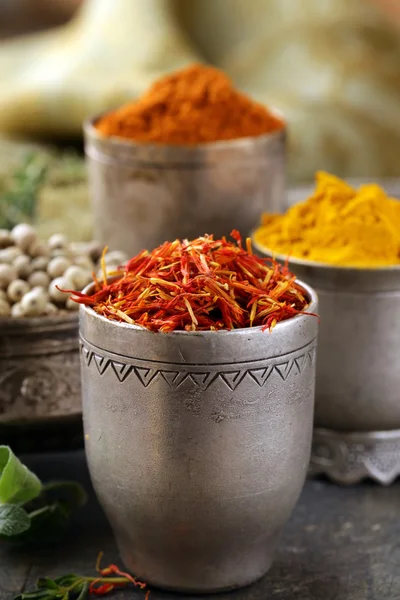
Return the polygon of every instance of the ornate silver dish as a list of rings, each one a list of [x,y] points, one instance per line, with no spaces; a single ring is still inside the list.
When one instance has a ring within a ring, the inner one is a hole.
[[[73,426],[73,432],[68,436],[74,446],[79,443],[79,421],[81,417],[81,392],[78,335],[78,315],[74,313],[63,316],[17,319],[6,318],[0,319],[0,443],[14,443],[17,439],[17,445],[24,450],[36,449],[59,449],[59,442],[63,441],[63,445],[67,441],[62,433],[63,425],[67,427]]]

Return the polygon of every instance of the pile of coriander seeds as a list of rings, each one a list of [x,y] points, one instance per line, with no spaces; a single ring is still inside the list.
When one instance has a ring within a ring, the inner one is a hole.
[[[102,249],[97,243],[79,244],[69,242],[64,234],[55,233],[46,241],[39,240],[33,227],[27,224],[19,224],[10,231],[0,229],[0,317],[12,317],[16,318],[50,316],[78,310],[79,304],[73,301],[64,290],[81,290],[92,281],[92,272],[100,274],[100,261]],[[111,252],[105,256],[107,271],[112,271],[126,263],[127,257],[120,252]]]

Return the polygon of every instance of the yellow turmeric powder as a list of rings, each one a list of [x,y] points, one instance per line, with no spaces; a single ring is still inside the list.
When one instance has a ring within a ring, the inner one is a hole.
[[[254,233],[255,244],[274,253],[332,265],[365,268],[390,266],[400,264],[400,202],[388,196],[382,188],[375,184],[367,184],[355,189],[341,179],[324,172],[317,172],[316,177],[316,185],[314,193],[306,200],[293,206],[284,215],[272,214],[262,215],[262,224]]]

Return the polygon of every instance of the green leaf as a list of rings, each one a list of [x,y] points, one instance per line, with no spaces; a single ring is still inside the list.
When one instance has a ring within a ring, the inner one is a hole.
[[[22,593],[16,596],[15,596],[13,600],[44,600],[48,598],[49,598],[49,593],[47,589],[45,590],[35,590],[32,592],[26,593]],[[55,598],[54,594],[52,597]]]
[[[35,589],[33,592],[25,593],[24,592],[16,596],[15,596],[13,600],[54,600],[59,596],[56,591],[47,589]]]
[[[82,587],[80,592],[77,598],[77,600],[84,600],[88,597],[89,593],[89,582],[85,582]]]
[[[67,587],[73,585],[79,577],[78,575],[71,573],[68,574],[59,576],[54,579],[54,582],[59,586]]]
[[[43,485],[43,494],[46,499],[46,503],[49,504],[56,502],[63,506],[63,507],[68,514],[84,505],[87,501],[87,495],[83,487],[79,483],[71,481],[58,481]]]
[[[56,541],[64,531],[68,523],[68,519],[69,515],[65,511],[63,506],[55,502],[54,504],[45,506],[37,510],[30,514],[32,532],[35,537],[34,541],[44,543]]]
[[[43,545],[58,542],[64,533],[68,524],[68,515],[60,504],[55,504],[42,507],[30,513],[29,514],[31,525],[29,529],[10,539],[13,543],[27,545]]]
[[[55,581],[48,577],[42,577],[37,580],[37,584],[36,584],[38,589],[47,590],[58,590],[61,588],[60,587]]]
[[[0,535],[9,537],[21,534],[29,529],[31,524],[31,520],[25,510],[21,507],[14,505],[9,505],[0,505]]]
[[[19,460],[7,446],[0,446],[0,504],[11,504],[26,503],[40,495],[42,489],[42,485],[39,479],[24,465]]]

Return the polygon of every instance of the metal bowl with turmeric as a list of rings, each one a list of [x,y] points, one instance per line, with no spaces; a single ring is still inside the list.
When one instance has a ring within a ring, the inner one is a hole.
[[[382,484],[389,484],[400,475],[400,406],[398,394],[400,387],[399,341],[400,337],[400,202],[376,184],[361,185],[358,189],[327,173],[318,173],[316,188],[305,201],[295,204],[283,215],[264,215],[260,227],[253,232],[252,241],[257,252],[288,262],[294,273],[318,292],[320,324],[316,384],[316,402],[314,440],[311,468],[312,473],[324,473],[339,483],[350,484],[369,476]]]

